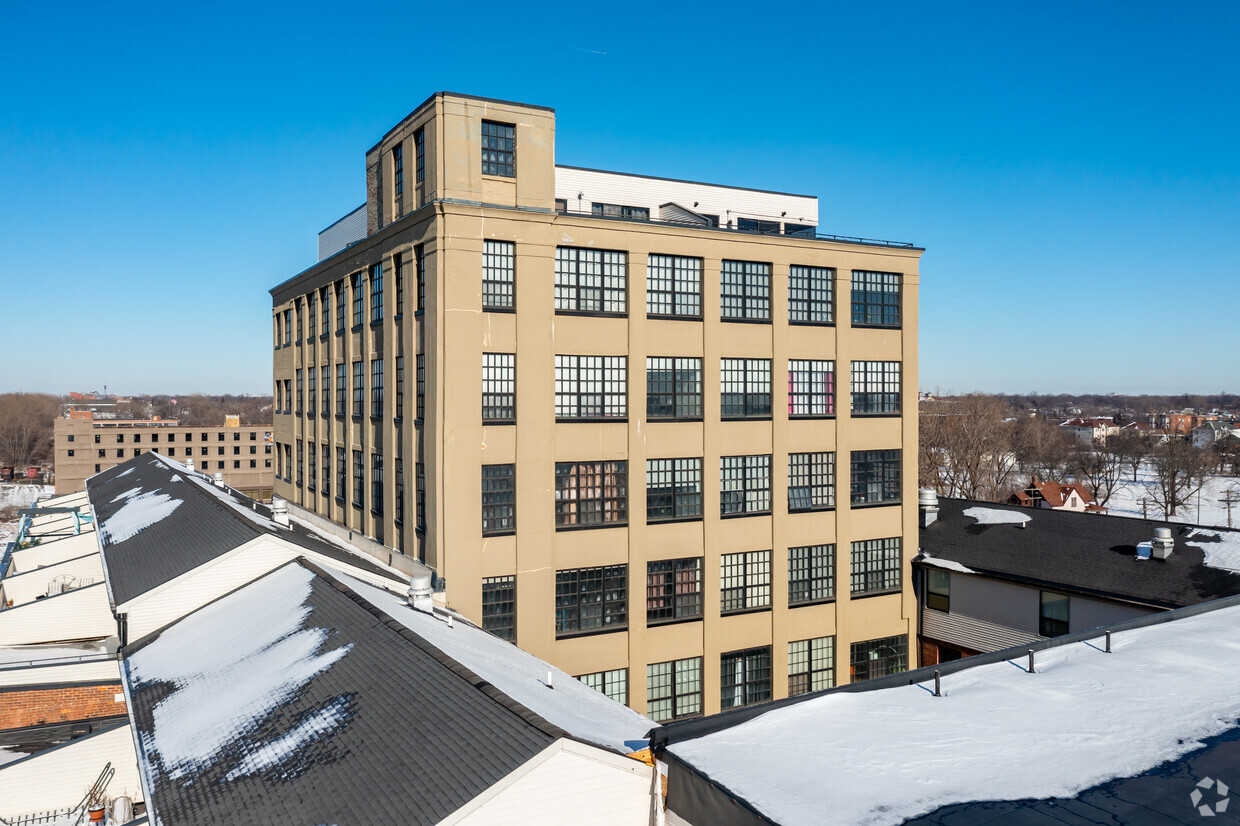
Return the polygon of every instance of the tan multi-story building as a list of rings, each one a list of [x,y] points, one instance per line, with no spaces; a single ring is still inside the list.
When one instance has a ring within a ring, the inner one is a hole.
[[[781,697],[909,667],[916,609],[908,563],[917,550],[917,311],[919,247],[818,234],[817,198],[554,165],[555,112],[542,107],[437,92],[366,153],[365,227],[355,210],[320,236],[321,262],[273,289],[277,461],[275,491],[297,511],[333,521],[431,565],[449,606],[660,721]]]
[[[60,495],[84,490],[86,478],[148,451],[155,451],[209,474],[222,473],[225,483],[254,499],[270,501],[273,479],[273,433],[271,424],[243,426],[232,416],[224,426],[185,426],[175,419],[95,419],[90,411],[73,411],[66,417],[56,419],[54,425],[56,492]]]

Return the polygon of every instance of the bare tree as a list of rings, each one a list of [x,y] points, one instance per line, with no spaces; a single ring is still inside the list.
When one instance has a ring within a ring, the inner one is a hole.
[[[1093,497],[1097,505],[1106,506],[1120,480],[1123,470],[1119,456],[1107,447],[1093,449],[1082,446],[1073,451],[1072,473],[1078,483],[1082,484]]]
[[[951,401],[924,405],[920,418],[919,480],[924,485],[933,487],[940,493],[958,498],[991,500],[1005,498],[1011,491],[1016,464],[1012,448],[1012,426],[1005,403],[996,396],[970,394]]]
[[[1213,467],[1213,459],[1209,452],[1194,448],[1188,440],[1174,438],[1154,449],[1149,461],[1155,475],[1154,485],[1150,489],[1151,500],[1163,510],[1164,518],[1175,516],[1179,508],[1187,504],[1192,496],[1201,488]]]
[[[1031,417],[1022,421],[1015,436],[1015,453],[1022,471],[1032,476],[1036,476],[1048,481],[1065,482],[1069,475],[1073,455],[1072,444],[1061,428],[1040,417]]]
[[[60,411],[61,403],[57,397],[47,394],[12,393],[0,395],[0,465],[22,467],[35,465],[50,458],[52,454],[53,422]]]
[[[1111,437],[1107,441],[1107,450],[1118,458],[1118,462],[1132,469],[1132,481],[1136,482],[1139,469],[1141,465],[1151,453],[1153,446],[1150,440],[1139,433],[1129,432],[1124,432]]]

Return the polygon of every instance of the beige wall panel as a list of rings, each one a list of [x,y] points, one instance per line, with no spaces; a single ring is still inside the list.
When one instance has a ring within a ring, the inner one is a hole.
[[[831,326],[812,326],[788,325],[785,339],[782,343],[782,349],[787,352],[787,357],[798,359],[819,359],[832,360],[836,358],[837,346],[836,348],[837,337],[836,328]],[[787,371],[786,358],[784,363],[777,366],[780,371]],[[836,364],[837,383],[841,370],[840,365]],[[786,308],[786,299],[783,303]]]
[[[902,508],[897,506],[881,506],[877,507],[851,509],[852,533],[850,541],[898,536],[902,534]],[[909,544],[916,545],[916,539],[911,539]]]
[[[738,455],[767,454],[772,452],[772,421],[726,421],[718,428],[721,438],[718,448],[721,452],[717,455],[733,456]],[[716,461],[712,469],[718,485],[719,465]],[[776,469],[780,462],[774,462],[772,469],[775,478],[779,475]],[[716,407],[720,403],[716,400]]]
[[[628,561],[628,528],[603,528],[601,529],[567,530],[555,532],[553,548],[556,570],[572,568],[622,564]]]
[[[504,576],[512,574],[516,569],[516,552],[517,544],[515,535],[485,537],[481,538],[482,577]]]
[[[835,635],[836,631],[836,602],[797,607],[786,612],[786,638],[784,642]],[[783,651],[786,660],[786,645]],[[839,652],[837,647],[837,662],[839,658]]]
[[[874,329],[858,328],[850,332],[855,338],[852,358],[856,360],[877,360],[902,361],[904,356],[902,331],[898,329]]]
[[[720,619],[722,647],[717,651],[724,652],[771,644],[771,611],[759,611],[745,614],[725,616]],[[713,666],[717,675],[719,667],[718,656],[713,656]],[[718,690],[718,681],[714,687]],[[776,657],[775,662],[782,658]]]
[[[751,358],[772,358],[772,327],[768,324],[730,323],[723,323],[720,358],[746,357]],[[718,313],[718,306],[710,308],[704,306],[704,314]],[[720,365],[716,359],[712,365],[704,365],[704,370],[711,366],[717,374]],[[772,368],[773,377],[781,371],[773,363]],[[786,372],[786,363],[782,369]]]
[[[916,457],[916,449],[910,451],[905,442],[905,433],[902,419],[897,417],[857,417],[852,419],[853,433],[850,450],[866,450],[904,448],[906,453],[911,452]],[[916,474],[911,478],[916,479]]]
[[[723,519],[712,517],[708,520],[719,525],[715,544],[708,543],[707,547],[717,550],[720,554],[744,551],[769,549],[772,545],[771,524],[772,516],[754,516]],[[712,507],[717,511],[717,504]]]
[[[556,640],[553,661],[561,668],[574,676],[625,667],[628,660],[628,633],[618,632]]]
[[[641,427],[641,437],[644,443],[644,453],[646,458],[668,458],[699,457],[703,456],[703,424],[693,422],[678,422],[646,421]],[[718,470],[716,461],[715,468],[716,475]],[[705,462],[702,471],[706,472]]]
[[[702,323],[656,319],[651,319],[645,322],[646,338],[644,348],[647,355],[656,356],[702,357],[703,353]],[[638,312],[644,316],[645,306],[638,308]],[[640,367],[644,371],[645,367],[644,362]],[[644,281],[645,275],[642,271],[641,276]]]
[[[783,538],[787,547],[796,547],[809,545],[828,544],[835,542],[837,534],[836,525],[836,511],[820,511],[790,514],[783,524]],[[783,561],[786,565],[786,553]]]
[[[569,355],[626,355],[628,350],[628,319],[622,318],[576,316],[561,314],[554,317],[554,337],[556,354]],[[644,362],[641,367],[644,373]]]
[[[702,556],[704,546],[702,520],[664,524],[653,524],[645,526],[640,546],[635,543],[632,551],[635,559],[651,560],[671,559],[685,557]]]
[[[628,434],[626,425],[619,423],[560,423],[554,427],[554,459],[559,462],[574,461],[626,459],[628,451]],[[639,472],[644,474],[644,466],[637,468],[630,465],[629,476]]]
[[[783,432],[787,452],[833,452],[836,446],[836,419],[789,419]],[[847,489],[843,484],[847,477],[847,468],[841,465],[837,455],[837,475],[842,473],[837,483],[837,502],[841,489]],[[786,483],[786,471],[784,477]]]
[[[510,425],[493,425],[479,428],[479,464],[506,464],[515,462],[518,428]]]

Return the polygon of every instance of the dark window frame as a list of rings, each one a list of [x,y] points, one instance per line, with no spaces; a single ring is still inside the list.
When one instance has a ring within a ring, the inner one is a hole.
[[[901,537],[885,537],[887,538],[852,541],[850,551],[850,595],[854,597],[898,593],[903,589],[903,554]]]
[[[790,265],[788,288],[788,320],[790,324],[832,326],[835,322],[835,294],[834,283],[836,272],[834,268],[828,268],[803,265]]]
[[[788,457],[788,508],[790,513],[806,512],[818,510],[831,510],[835,508],[836,480],[836,460],[834,452],[808,452],[804,453],[790,453]]]
[[[851,320],[853,326],[899,328],[901,324],[902,277],[899,273],[853,270],[851,277]]]
[[[669,419],[701,419],[703,414],[703,359],[698,357],[648,356],[646,360],[647,420]]]
[[[481,506],[482,536],[510,535],[516,532],[515,464],[485,464],[481,466]]]
[[[829,689],[835,687],[835,636],[824,636],[815,638],[788,641],[788,697]]]
[[[669,458],[646,459],[646,520],[649,524],[703,519],[703,463],[701,457],[677,457]]]
[[[628,524],[627,499],[627,460],[600,461],[555,462],[555,530],[622,527]]]
[[[628,630],[627,564],[556,570],[555,629],[557,639],[593,633],[601,633]]]
[[[557,421],[627,421],[628,356],[593,356],[557,354],[555,358],[555,413]]]
[[[927,608],[950,613],[950,597],[951,575],[950,571],[931,567],[926,569],[926,594],[925,603]]]
[[[720,282],[721,319],[726,322],[743,321],[771,323],[771,292],[772,268],[770,263],[723,259],[721,263]]]
[[[722,653],[720,658],[721,668],[721,709],[736,708],[769,701],[772,696],[772,649],[769,645]]]
[[[625,251],[575,247],[557,247],[554,269],[554,304],[556,313],[577,313],[595,315],[623,316],[627,314],[628,302],[628,257]]]
[[[481,584],[482,628],[500,638],[515,644],[517,640],[516,627],[517,586],[515,574],[495,577],[484,577]]]
[[[904,672],[908,670],[908,635],[898,635],[890,637],[854,642],[850,646],[850,683],[856,683]],[[886,654],[880,654],[884,651],[891,652]]]
[[[483,362],[481,419],[483,423],[496,424],[511,424],[516,422],[516,353],[483,353]]]
[[[852,416],[897,416],[901,414],[902,374],[902,362],[898,361],[851,361],[850,410]]]
[[[772,385],[772,359],[760,358],[720,358],[720,371],[721,420],[766,419],[771,417]]]
[[[1043,637],[1054,637],[1068,634],[1070,629],[1071,603],[1068,595],[1050,591],[1040,590],[1039,595],[1039,635]],[[1054,615],[1060,612],[1048,613],[1048,605],[1052,606],[1063,605],[1062,617]]]
[[[647,317],[652,318],[702,320],[702,276],[704,269],[703,258],[652,253],[647,257]]]
[[[772,485],[771,472],[772,454],[748,454],[750,455],[720,456],[720,511],[723,518],[771,514]]]
[[[703,656],[647,664],[647,715],[656,722],[664,723],[703,715]],[[671,705],[666,714],[663,709],[665,703]]]
[[[723,554],[720,558],[720,614],[724,616],[771,610],[772,606],[772,551],[760,550]]]
[[[836,544],[825,544],[788,547],[788,594],[790,607],[835,601],[835,564]]]
[[[482,286],[482,306],[485,311],[516,311],[515,277],[515,269],[516,257],[514,242],[487,239],[483,243]]]
[[[647,562],[646,595],[646,613],[648,626],[702,619],[704,607],[704,559],[700,557],[683,558],[651,561]]]
[[[902,449],[881,449],[877,450],[852,451],[850,458],[850,502],[852,506],[878,506],[898,504],[902,501]]]
[[[486,120],[481,121],[481,171],[483,175],[515,178],[515,166],[516,144],[515,125]]]
[[[789,418],[833,418],[836,412],[835,360],[789,359],[787,372],[788,386],[787,410]]]

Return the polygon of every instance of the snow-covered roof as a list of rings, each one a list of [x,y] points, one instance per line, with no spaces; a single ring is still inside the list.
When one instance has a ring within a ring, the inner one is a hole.
[[[966,667],[942,677],[942,697],[933,695],[933,678],[923,683],[869,691],[828,693],[778,707],[736,725],[667,745],[670,755],[747,802],[772,821],[789,826],[822,824],[825,811],[838,823],[895,824],[957,802],[1068,797],[1113,779],[1136,775],[1199,748],[1205,739],[1235,728],[1240,717],[1240,693],[1233,690],[1240,678],[1240,607],[1234,599],[1216,610],[1187,609],[1172,621],[1114,633],[1111,654],[1085,640],[1037,651],[1035,673],[1027,673],[1023,658]]]
[[[971,507],[963,511],[965,516],[975,519],[978,524],[1023,524],[1032,520],[1031,514],[1018,511],[983,507]]]

